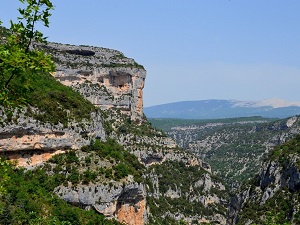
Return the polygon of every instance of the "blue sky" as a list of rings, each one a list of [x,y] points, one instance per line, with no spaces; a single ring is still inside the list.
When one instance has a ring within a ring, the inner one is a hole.
[[[145,66],[147,73],[147,77],[144,92],[144,105],[148,106],[165,103],[188,100],[219,99],[257,100],[271,98],[280,98],[291,101],[300,101],[300,96],[298,92],[300,84],[300,0],[294,0],[192,0],[186,1],[170,0],[52,0],[56,7],[50,20],[50,29],[42,29],[43,33],[49,37],[49,41],[64,43],[92,45],[116,49]],[[6,26],[10,18],[14,20],[18,14],[17,9],[20,4],[15,0],[7,0],[0,3],[0,17]]]

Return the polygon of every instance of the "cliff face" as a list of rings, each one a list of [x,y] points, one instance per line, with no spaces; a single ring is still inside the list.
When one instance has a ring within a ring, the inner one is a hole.
[[[98,184],[100,185],[89,185],[73,187],[72,186],[68,187],[62,186],[57,187],[54,191],[61,198],[70,203],[89,209],[92,207],[98,212],[104,215],[108,218],[116,218],[122,223],[130,225],[142,225],[147,223],[146,200],[145,202],[146,194],[145,187],[141,184],[133,183],[124,185],[121,183],[117,182],[109,185]]]
[[[63,84],[71,87],[96,106],[104,110],[109,109],[114,110],[118,110],[129,118],[134,121],[141,122],[143,115],[143,100],[142,91],[146,75],[146,71],[132,59],[126,58],[121,52],[109,49],[84,46],[77,46],[49,43],[47,46],[39,45],[38,46],[53,56],[57,66],[56,71],[53,76]],[[14,110],[8,121],[6,113],[11,111],[1,107],[0,114],[0,122],[4,125],[0,127],[0,152],[5,153],[10,159],[19,159],[20,165],[35,165],[48,159],[53,155],[65,149],[77,149],[89,143],[91,139],[96,138],[105,139],[106,137],[103,125],[103,115],[99,112],[93,112],[90,119],[86,119],[80,122],[69,120],[67,125],[46,123],[28,115],[28,111],[36,111],[40,114],[45,113],[31,107],[20,110]],[[67,110],[58,108],[57,110],[69,111]]]
[[[85,145],[89,144],[91,138],[96,138],[105,139],[106,135],[103,126],[103,119],[100,113],[95,112],[91,114],[91,119],[82,121],[80,124],[76,121],[70,121],[67,127],[59,124],[44,123],[28,115],[28,110],[32,111],[32,107],[28,107],[21,110],[15,109],[12,114],[11,118],[8,121],[7,109],[1,108],[0,113],[0,117],[3,124],[0,128],[0,153],[6,155],[8,158],[19,161],[18,164],[22,166],[33,166],[48,160],[51,156],[69,149],[78,149]]]
[[[177,147],[176,143],[161,132],[152,127],[143,114],[143,106],[142,91],[146,74],[145,70],[131,59],[124,57],[122,53],[110,49],[82,46],[74,46],[51,43],[46,46],[38,46],[52,55],[57,65],[57,71],[51,75],[59,81],[77,91],[86,99],[94,105],[85,117],[80,117],[80,113],[72,113],[73,104],[66,104],[65,94],[50,91],[50,98],[54,96],[55,106],[49,103],[49,107],[55,107],[55,113],[59,115],[69,115],[63,120],[53,120],[52,116],[39,108],[31,106],[13,110],[1,108],[0,127],[0,153],[11,159],[19,160],[19,165],[32,169],[40,169],[47,172],[48,176],[56,177],[59,183],[53,191],[57,196],[72,204],[88,209],[92,208],[104,215],[129,225],[158,224],[175,224],[180,220],[186,221],[190,224],[216,221],[220,224],[225,224],[226,207],[228,195],[225,187],[220,180],[211,173],[210,166],[188,153]],[[115,139],[116,143],[110,141]]]
[[[296,224],[300,224],[300,201],[299,197],[300,189],[300,175],[299,164],[300,160],[299,153],[299,141],[300,139],[298,135],[297,137],[286,143],[275,148],[268,159],[262,167],[258,175],[252,180],[251,184],[244,187],[241,192],[232,198],[228,212],[228,224],[250,224],[254,223],[259,224],[264,224],[263,221],[269,221],[278,224],[283,224],[287,223]]]
[[[83,96],[97,106],[103,109],[118,109],[124,114],[130,116],[131,120],[141,121],[143,114],[143,93],[144,83],[146,76],[146,72],[143,67],[139,65],[132,59],[127,58],[120,52],[115,50],[85,46],[75,46],[49,43],[45,49],[53,56],[57,64],[56,72],[52,75],[65,85],[69,86],[80,92]]]

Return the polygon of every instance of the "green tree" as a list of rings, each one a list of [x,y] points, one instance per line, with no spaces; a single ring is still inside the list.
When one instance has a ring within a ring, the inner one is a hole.
[[[4,159],[3,157],[0,157],[0,200],[3,195],[7,194],[6,186],[10,179],[10,177],[9,175],[12,171],[12,164]],[[5,205],[1,200],[0,203],[0,213],[1,215],[5,207]]]
[[[46,39],[41,32],[36,29],[36,23],[41,22],[44,26],[48,27],[49,25],[50,10],[54,9],[53,4],[48,0],[18,0],[27,6],[23,9],[18,9],[20,16],[17,23],[10,21],[11,25],[8,35],[1,34],[1,36],[5,36],[0,46],[0,105],[9,106],[15,103],[20,104],[27,102],[25,96],[27,92],[31,91],[30,81],[39,73],[47,73],[53,71],[55,67],[50,55],[45,54],[44,52],[33,47],[33,43],[46,43]],[[17,80],[17,83],[12,81]]]

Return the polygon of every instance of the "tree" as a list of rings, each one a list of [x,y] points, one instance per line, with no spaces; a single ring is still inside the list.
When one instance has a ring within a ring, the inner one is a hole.
[[[4,212],[6,207],[5,204],[1,199],[3,195],[7,194],[6,186],[8,183],[10,179],[10,176],[9,176],[12,171],[12,162],[11,164],[8,160],[7,162],[3,157],[0,157],[0,215]]]
[[[38,73],[47,73],[53,71],[55,67],[50,55],[45,54],[44,52],[33,47],[33,43],[46,43],[46,39],[41,32],[36,29],[36,23],[41,22],[44,26],[49,27],[50,10],[54,9],[53,4],[48,0],[18,0],[27,6],[23,9],[18,9],[20,16],[17,23],[10,21],[11,25],[8,35],[4,35],[2,28],[2,43],[0,43],[0,104],[6,106],[17,104],[22,104],[26,102],[25,94],[31,90],[30,82]],[[19,80],[13,85],[10,85],[17,79]]]

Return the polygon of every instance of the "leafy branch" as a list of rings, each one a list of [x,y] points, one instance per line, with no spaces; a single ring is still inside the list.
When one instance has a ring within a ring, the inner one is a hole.
[[[13,105],[13,102],[20,104],[24,103],[26,99],[24,97],[27,92],[31,90],[30,81],[39,73],[46,73],[54,71],[55,67],[53,62],[50,57],[42,51],[31,48],[33,42],[42,43],[46,43],[46,39],[40,31],[36,30],[36,23],[41,22],[44,26],[49,27],[49,18],[51,15],[50,10],[54,9],[53,4],[48,0],[18,0],[27,6],[23,9],[19,8],[20,17],[18,17],[18,23],[10,22],[11,24],[10,33],[2,45],[0,43],[0,73],[1,77],[0,84],[0,104],[6,106]],[[8,88],[14,79],[18,79],[22,82],[23,86],[16,89]]]

